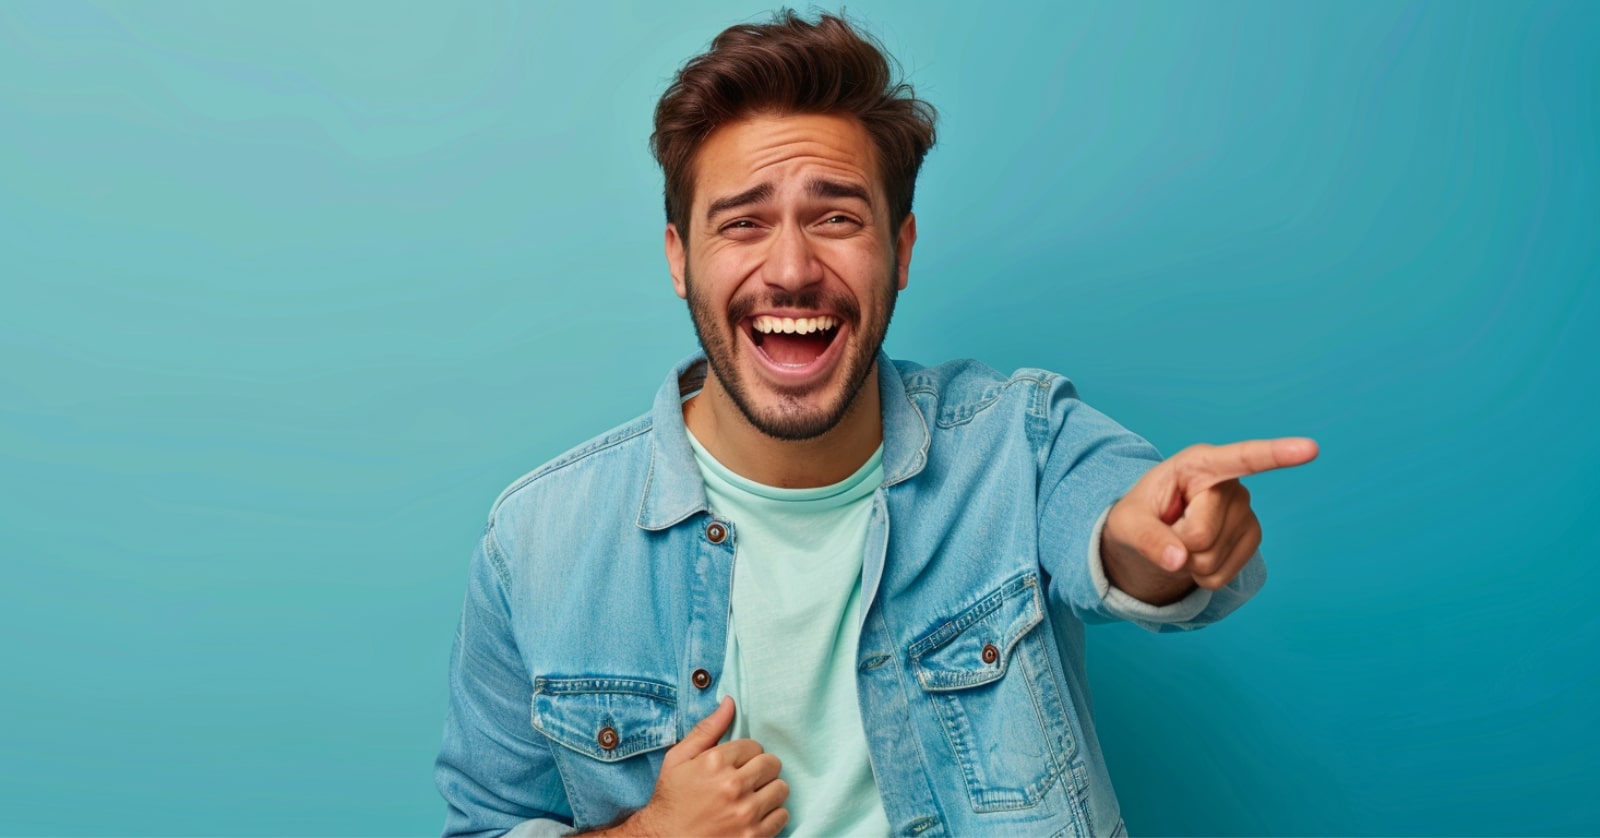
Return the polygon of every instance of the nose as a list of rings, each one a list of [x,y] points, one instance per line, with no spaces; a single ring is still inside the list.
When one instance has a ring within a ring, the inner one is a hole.
[[[820,282],[822,278],[822,266],[804,230],[793,224],[783,224],[771,238],[771,246],[764,265],[763,279],[768,285],[794,291]]]

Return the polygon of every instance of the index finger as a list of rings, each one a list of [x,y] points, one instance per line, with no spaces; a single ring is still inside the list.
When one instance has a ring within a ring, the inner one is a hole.
[[[1318,455],[1319,448],[1314,440],[1300,436],[1264,440],[1252,440],[1214,446],[1197,446],[1180,452],[1179,474],[1185,478],[1190,493],[1201,491],[1215,484],[1275,469],[1299,466],[1311,461]]]

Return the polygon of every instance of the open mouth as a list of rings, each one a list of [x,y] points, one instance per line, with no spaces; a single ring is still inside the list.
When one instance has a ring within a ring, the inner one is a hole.
[[[752,340],[758,351],[776,366],[798,370],[811,366],[827,351],[839,332],[839,318],[827,315],[813,317],[795,318],[761,315],[748,319],[747,325]]]

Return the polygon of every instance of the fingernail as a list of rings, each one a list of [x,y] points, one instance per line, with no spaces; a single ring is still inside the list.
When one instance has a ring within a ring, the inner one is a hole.
[[[1175,545],[1170,545],[1164,550],[1163,557],[1163,566],[1170,571],[1176,571],[1182,568],[1185,558],[1185,552],[1182,548]]]

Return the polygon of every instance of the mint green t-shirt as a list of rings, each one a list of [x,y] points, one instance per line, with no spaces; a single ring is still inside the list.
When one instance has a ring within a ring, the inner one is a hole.
[[[777,489],[740,477],[715,460],[690,434],[690,439],[713,512],[733,525],[735,548],[729,636],[719,693],[733,696],[737,707],[731,738],[753,738],[782,761],[781,776],[791,786],[787,806],[791,817],[784,834],[807,836],[886,836],[890,830],[872,772],[855,684],[862,562],[873,494],[882,482],[881,447],[859,470],[838,484],[812,489]]]

